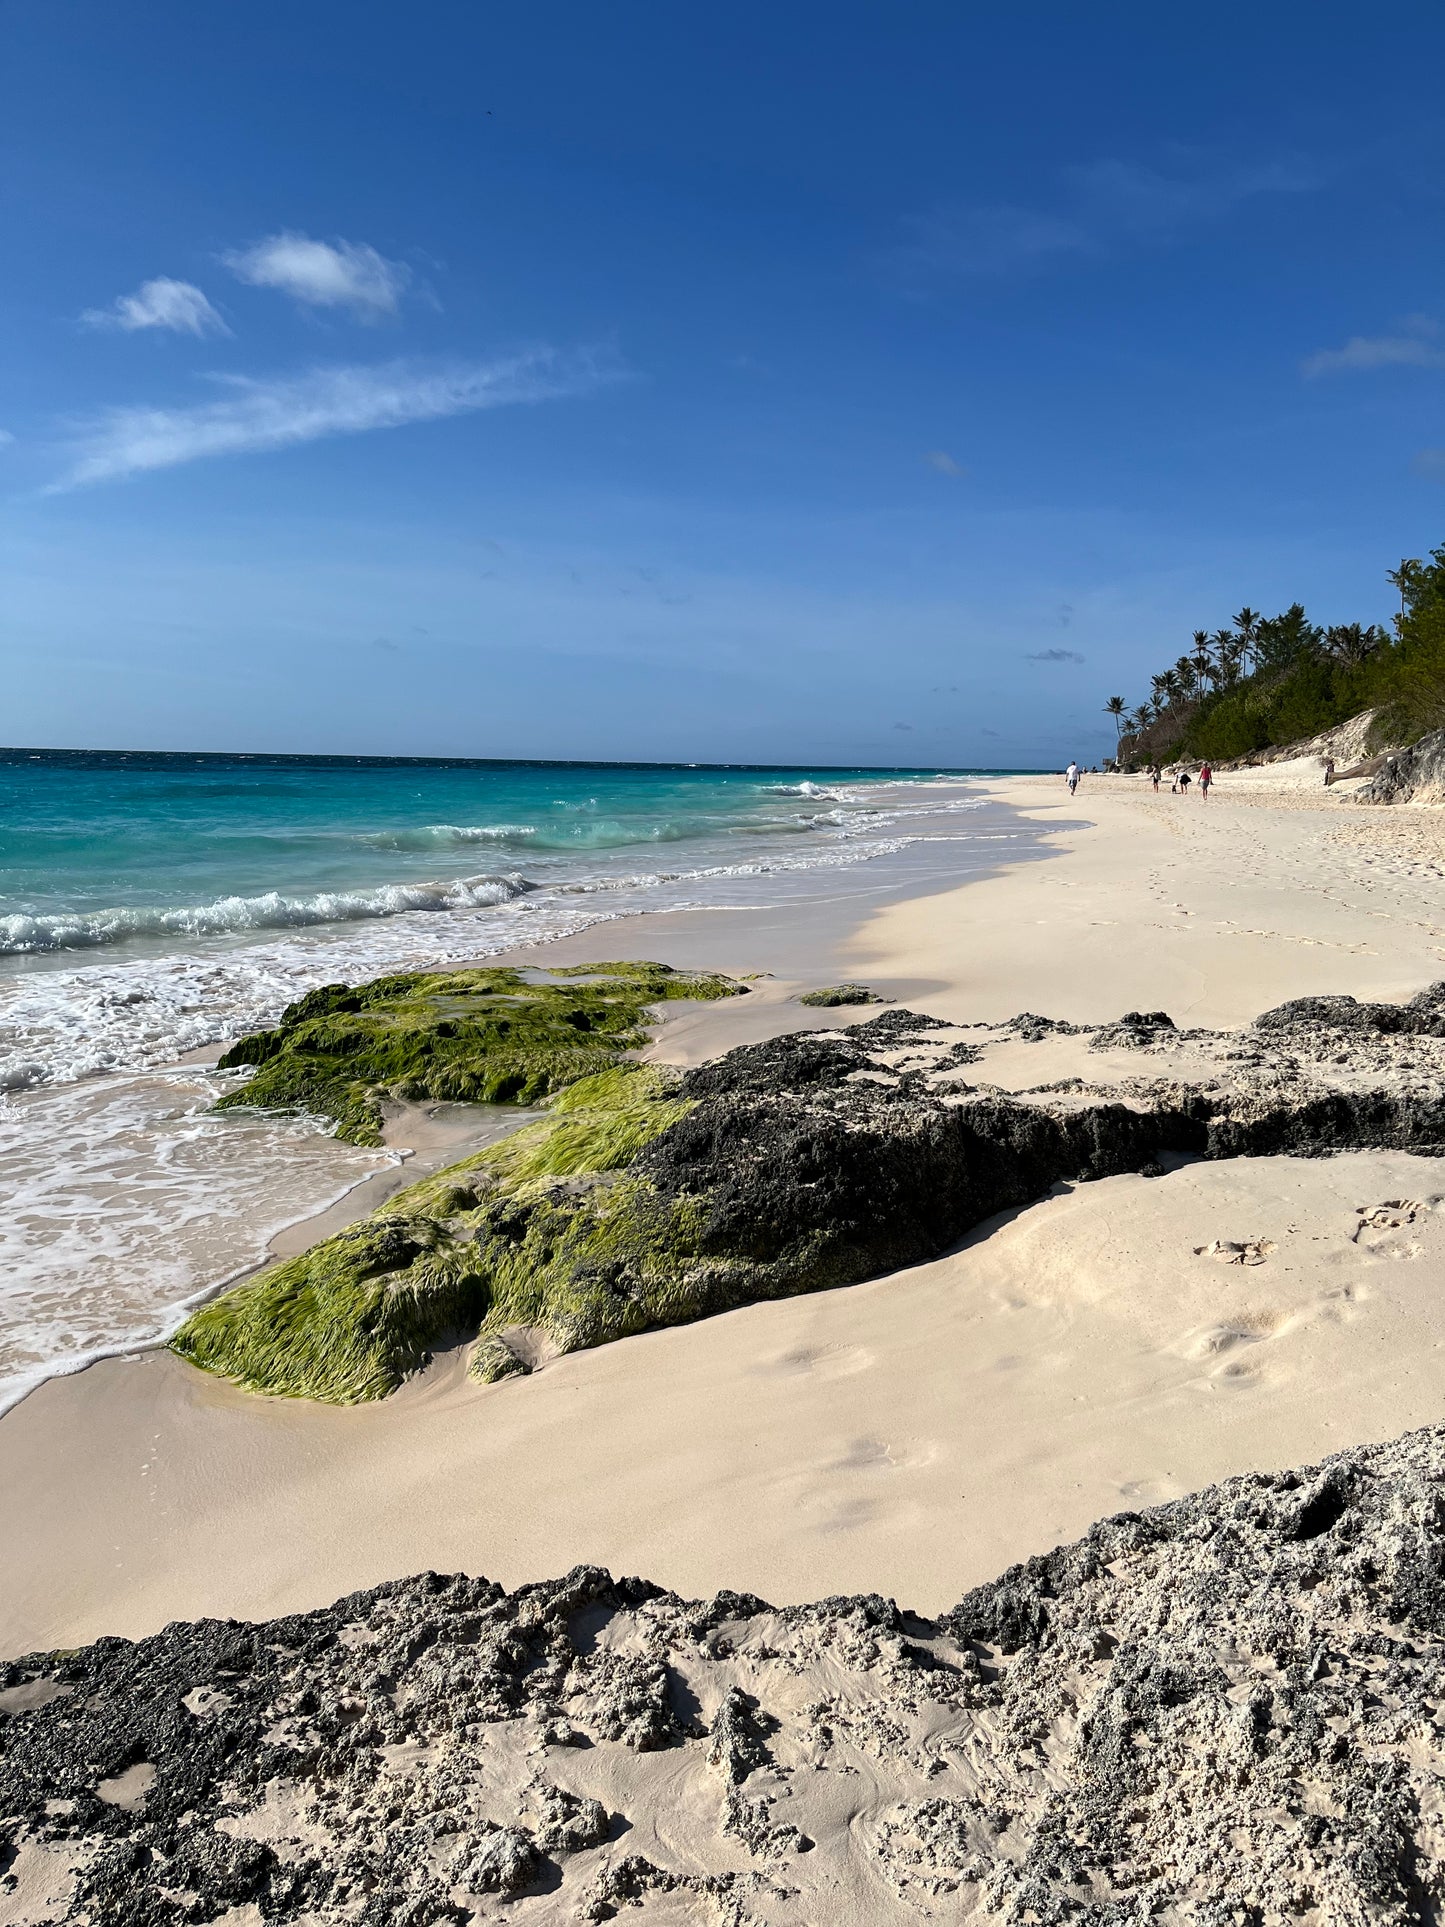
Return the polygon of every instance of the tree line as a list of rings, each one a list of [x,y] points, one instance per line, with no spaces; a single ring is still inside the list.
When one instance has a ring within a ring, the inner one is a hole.
[[[1425,558],[1407,558],[1386,576],[1400,597],[1400,609],[1386,623],[1315,625],[1298,601],[1275,617],[1245,606],[1227,627],[1193,632],[1192,647],[1150,679],[1150,693],[1132,710],[1122,696],[1109,697],[1104,709],[1115,719],[1121,767],[1182,757],[1228,760],[1321,733],[1368,709],[1376,712],[1371,738],[1381,746],[1399,744],[1445,725],[1445,550],[1443,545]]]

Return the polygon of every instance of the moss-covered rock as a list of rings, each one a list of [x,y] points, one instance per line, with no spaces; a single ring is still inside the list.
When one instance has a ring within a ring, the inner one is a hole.
[[[477,1336],[471,1373],[488,1382],[530,1368],[527,1362],[763,1300],[860,1281],[936,1257],[989,1217],[1045,1196],[1054,1184],[1155,1169],[1165,1152],[1215,1158],[1390,1148],[1442,1154],[1445,1139],[1445,1039],[1437,1035],[1444,986],[1404,1006],[1346,1006],[1328,999],[1285,1008],[1288,1025],[1255,1027],[1242,1054],[1237,1033],[1177,1032],[1167,1025],[1087,1027],[1147,1059],[1179,1048],[1218,1056],[1205,1080],[1129,1078],[1119,1092],[1076,1079],[1019,1096],[958,1083],[956,1074],[979,1057],[977,1041],[942,1021],[896,1008],[850,1028],[771,1038],[685,1072],[623,1062],[571,1083],[550,1100],[548,1117],[397,1195],[379,1215],[240,1286],[196,1313],[173,1342],[182,1355],[249,1388],[349,1402],[384,1395],[449,1335]]]
[[[647,1042],[646,1011],[659,1002],[677,999],[714,999],[746,994],[744,986],[724,976],[680,971],[651,962],[610,962],[558,969],[542,982],[508,967],[394,974],[364,984],[320,986],[290,1006],[274,1028],[243,1038],[219,1059],[222,1068],[256,1067],[246,1086],[222,1099],[220,1106],[302,1110],[335,1120],[338,1137],[363,1146],[381,1142],[381,1098],[531,1104],[615,1064]]]
[[[801,994],[797,1000],[801,1005],[827,1008],[879,1004],[886,1001],[866,986],[850,982],[832,986],[824,987]]]
[[[582,1234],[584,1195],[630,1164],[647,1143],[679,1120],[691,1105],[677,1094],[678,1074],[629,1062],[580,1080],[553,1099],[551,1116],[394,1195],[379,1212],[222,1294],[193,1313],[171,1343],[190,1362],[254,1391],[347,1404],[385,1396],[448,1338],[471,1337],[484,1325],[474,1375],[491,1380],[526,1368],[490,1335],[506,1325],[539,1325],[567,1335],[574,1324],[560,1283],[566,1253]],[[563,1336],[559,1349],[597,1341]],[[575,1217],[570,1242],[560,1232]]]
[[[171,1342],[179,1355],[252,1391],[350,1403],[386,1396],[427,1359],[433,1346],[449,1331],[470,1335],[485,1312],[488,1297],[472,1251],[434,1218],[399,1213],[395,1204],[196,1310]]]

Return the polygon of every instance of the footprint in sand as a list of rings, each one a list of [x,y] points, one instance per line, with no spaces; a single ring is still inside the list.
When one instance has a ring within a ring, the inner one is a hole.
[[[752,1369],[756,1375],[768,1377],[791,1377],[808,1376],[827,1380],[852,1376],[867,1371],[874,1362],[873,1355],[867,1348],[854,1346],[798,1346],[758,1362]]]
[[[1185,1335],[1177,1348],[1183,1356],[1193,1360],[1204,1361],[1220,1357],[1241,1347],[1255,1345],[1277,1336],[1289,1321],[1288,1315],[1267,1310],[1241,1313],[1228,1321],[1196,1329]]]
[[[1444,1200],[1438,1195],[1422,1200],[1389,1200],[1374,1206],[1356,1208],[1357,1222],[1350,1241],[1373,1257],[1391,1259],[1412,1259],[1421,1256],[1424,1248],[1418,1238],[1395,1235],[1419,1223],[1435,1211]]]
[[[1240,1241],[1216,1239],[1210,1243],[1193,1248],[1195,1255],[1208,1256],[1222,1263],[1246,1266],[1262,1265],[1276,1249],[1275,1243],[1268,1239],[1253,1239]]]

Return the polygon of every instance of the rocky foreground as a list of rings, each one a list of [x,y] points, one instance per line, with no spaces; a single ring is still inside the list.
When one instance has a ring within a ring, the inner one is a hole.
[[[1433,1428],[1296,1473],[1246,1476],[1156,1510],[1106,1519],[1077,1544],[1027,1562],[931,1622],[874,1595],[781,1609],[729,1592],[699,1603],[591,1568],[509,1594],[483,1580],[425,1574],[262,1626],[211,1621],[0,1666],[0,1919],[139,1927],[205,1922],[424,1923],[476,1920],[867,1923],[976,1917],[1013,1922],[1385,1923],[1435,1920],[1445,1889],[1445,1429]]]
[[[646,964],[605,964],[555,987],[524,984],[511,973],[401,980],[315,993],[247,1049],[262,1068],[242,1095],[273,1103],[300,1092],[356,1117],[385,1098],[376,1080],[393,1073],[403,1094],[488,1090],[491,1077],[552,1091],[546,1119],[392,1198],[381,1211],[197,1310],[173,1341],[184,1358],[249,1389],[348,1403],[388,1394],[442,1346],[470,1341],[470,1374],[483,1382],[528,1372],[550,1357],[767,1299],[849,1284],[937,1257],[994,1214],[1036,1202],[1056,1184],[1156,1169],[1169,1155],[1219,1158],[1372,1149],[1445,1151],[1445,983],[1399,1005],[1320,996],[1280,1006],[1239,1031],[1178,1030],[1165,1012],[1130,1012],[1115,1024],[1079,1027],[1026,1013],[1002,1025],[954,1025],[897,1007],[846,1030],[803,1032],[736,1049],[686,1073],[624,1057],[649,997],[741,994],[727,979],[684,980]],[[990,1058],[1001,1046],[1067,1041],[1074,1070],[1020,1091],[990,1079]]]

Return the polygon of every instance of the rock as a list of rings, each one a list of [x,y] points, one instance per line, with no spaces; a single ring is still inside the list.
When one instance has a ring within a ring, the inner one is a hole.
[[[865,986],[853,983],[845,983],[840,985],[817,989],[800,995],[796,1000],[802,1005],[816,1007],[837,1007],[876,1004],[886,1001]]]
[[[199,1308],[172,1341],[181,1355],[248,1388],[343,1402],[386,1395],[443,1342],[476,1336],[471,1375],[486,1383],[552,1356],[756,1302],[860,1281],[936,1257],[991,1215],[1039,1200],[1056,1184],[1159,1169],[1168,1153],[1213,1158],[1381,1149],[1445,1151],[1445,984],[1398,1005],[1327,996],[1298,999],[1265,1013],[1244,1033],[1178,1030],[1163,1012],[1131,1013],[1116,1026],[1078,1026],[1027,1015],[1005,1025],[962,1028],[897,1007],[845,1030],[803,1032],[742,1047],[686,1072],[625,1063],[571,1084],[550,1100],[548,1118],[392,1198],[380,1213]],[[979,1030],[997,1037],[1088,1036],[1090,1048],[1126,1048],[1162,1074],[1092,1084],[1076,1076],[1015,1095],[960,1084],[953,1073],[980,1054]]]
[[[538,1921],[705,1918],[759,1927],[835,1918],[839,1893],[866,1892],[870,1924],[978,1914],[1013,1924],[1236,1919],[1243,1905],[1258,1924],[1430,1920],[1445,1904],[1445,1839],[1437,1825],[1445,1669],[1445,1429],[1437,1426],[1292,1472],[1245,1475],[1157,1509],[1103,1519],[1080,1541],[1023,1562],[931,1622],[873,1595],[778,1609],[739,1593],[702,1604],[589,1567],[510,1593],[484,1580],[423,1574],[259,1626],[209,1620],[0,1665],[0,1918],[40,1867],[58,1896],[49,1918],[115,1927],[187,1927],[232,1916],[310,1927],[487,1919],[519,1900]],[[566,1752],[564,1786],[527,1735],[563,1719],[586,1744]],[[677,1715],[671,1700],[681,1680],[716,1712],[710,1733]],[[144,1764],[153,1770],[144,1799],[116,1804],[98,1791]],[[752,1864],[747,1872],[715,1873],[723,1840]]]
[[[219,1108],[299,1109],[333,1119],[340,1137],[361,1145],[381,1142],[381,1098],[529,1104],[622,1061],[624,1053],[648,1042],[648,1007],[677,998],[710,1000],[747,994],[745,986],[733,979],[646,962],[618,962],[557,968],[544,980],[507,968],[398,973],[356,986],[336,984],[317,988],[287,1008],[276,1027],[239,1040],[218,1059],[220,1068],[256,1067],[247,1085],[221,1099]]]
[[[511,1896],[522,1892],[534,1879],[538,1866],[538,1852],[532,1840],[516,1828],[500,1827],[480,1834],[468,1846],[463,1856],[452,1864],[449,1873],[457,1886],[472,1894],[496,1893]]]
[[[753,1770],[771,1763],[765,1737],[777,1724],[760,1713],[756,1699],[735,1687],[729,1689],[713,1724],[709,1763],[718,1768],[730,1785],[739,1785]]]
[[[1411,802],[1437,803],[1445,800],[1445,730],[1439,730],[1423,737],[1411,747],[1388,755],[1369,781],[1356,795],[1355,801],[1365,804],[1395,804]]]

